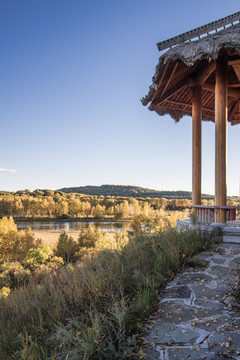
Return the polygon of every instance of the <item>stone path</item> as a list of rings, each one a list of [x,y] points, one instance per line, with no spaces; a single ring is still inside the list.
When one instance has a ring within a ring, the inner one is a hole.
[[[231,287],[236,284],[236,266],[240,266],[240,245],[232,244],[222,244],[218,246],[218,252],[205,252],[199,255],[199,258],[207,261],[208,265],[204,268],[185,269],[182,273],[178,274],[174,280],[170,282],[162,294],[158,312],[157,314],[152,316],[150,321],[146,327],[146,331],[143,340],[145,342],[144,353],[144,357],[151,360],[155,359],[168,360],[184,360],[188,359],[192,360],[201,359],[211,360],[230,359],[236,359],[240,360],[240,309],[232,295]]]

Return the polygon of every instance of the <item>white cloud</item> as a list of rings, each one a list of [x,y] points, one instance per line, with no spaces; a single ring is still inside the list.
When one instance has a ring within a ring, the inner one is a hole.
[[[0,168],[0,173],[15,173],[19,171],[15,169],[8,169]]]

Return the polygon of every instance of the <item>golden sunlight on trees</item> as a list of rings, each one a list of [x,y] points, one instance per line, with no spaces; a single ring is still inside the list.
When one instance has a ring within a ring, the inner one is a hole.
[[[35,278],[41,275],[40,266],[46,266],[41,269],[45,272],[58,267],[63,264],[62,259],[58,259],[54,254],[53,249],[48,245],[41,242],[41,240],[35,238],[34,233],[29,229],[22,231],[17,231],[16,225],[11,217],[9,218],[3,217],[0,221],[0,297],[5,297],[9,294],[10,290],[27,284],[32,273],[35,273]]]
[[[15,219],[22,219],[29,218],[33,219],[52,218],[70,218],[77,219],[81,218],[112,219],[118,220],[125,219],[130,219],[134,216],[142,214],[148,217],[154,212],[159,210],[174,211],[183,211],[190,208],[191,202],[189,198],[183,198],[184,193],[179,192],[179,198],[167,198],[163,197],[159,198],[145,197],[144,198],[138,197],[138,198],[119,196],[104,196],[88,195],[77,193],[65,193],[61,191],[43,190],[38,189],[32,192],[28,190],[20,191],[14,193],[4,192],[0,192],[0,217],[11,216]],[[202,205],[213,205],[213,200],[207,195],[202,201]],[[229,199],[229,204],[236,204],[238,199],[233,197]]]

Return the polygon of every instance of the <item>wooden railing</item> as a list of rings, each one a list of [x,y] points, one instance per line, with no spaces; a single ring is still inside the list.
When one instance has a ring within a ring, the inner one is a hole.
[[[213,206],[195,205],[191,205],[192,208],[196,208],[197,210],[197,221],[204,223],[213,223],[215,220],[215,215],[218,211],[220,209],[225,209],[226,211],[226,220],[228,221],[232,221],[236,220],[237,209],[238,210],[240,210],[240,206]]]

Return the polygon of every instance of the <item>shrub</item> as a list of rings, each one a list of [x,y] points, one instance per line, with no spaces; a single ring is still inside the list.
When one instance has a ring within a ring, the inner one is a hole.
[[[105,233],[101,234],[101,237],[97,239],[95,243],[95,247],[98,251],[107,250],[120,250],[125,246],[128,244],[129,240],[128,234],[126,230],[122,231],[118,231],[113,233]]]
[[[3,217],[0,221],[0,262],[7,261],[7,262],[16,261],[22,262],[26,255],[29,250],[33,248],[37,248],[41,244],[41,240],[36,240],[31,230],[29,229],[22,231],[17,232],[17,228],[12,218]]]
[[[11,291],[10,288],[6,287],[2,287],[0,290],[0,299],[5,298],[9,295],[10,291]]]
[[[29,249],[28,252],[27,252],[23,262],[27,267],[32,268],[36,265],[39,264],[43,264],[47,262],[53,255],[53,250],[51,246],[47,244],[42,244],[37,248]]]
[[[0,221],[0,236],[2,236],[10,232],[14,232],[15,234],[17,231],[17,226],[14,221],[12,217],[3,217]]]
[[[80,248],[88,248],[95,247],[95,245],[96,241],[100,241],[103,235],[99,229],[97,230],[93,224],[90,224],[87,230],[86,231],[82,230],[79,235],[78,242]]]
[[[22,265],[18,262],[6,262],[1,265],[0,268],[1,273],[0,274],[0,283],[1,287],[7,287],[11,289],[22,286],[27,283],[28,279],[29,281],[30,272],[28,269],[24,269]]]

